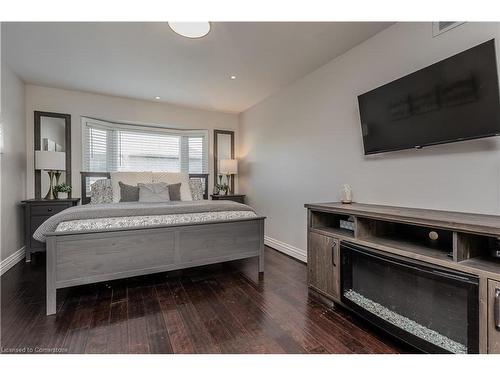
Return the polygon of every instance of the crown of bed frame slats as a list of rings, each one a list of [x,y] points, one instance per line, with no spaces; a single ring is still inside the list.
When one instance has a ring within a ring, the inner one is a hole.
[[[110,178],[110,172],[85,172],[80,172],[81,176],[81,205],[90,203],[90,185],[92,179],[97,179]],[[204,190],[203,197],[204,199],[208,199],[208,178],[209,174],[189,174],[189,178],[193,179],[197,178],[202,180]]]

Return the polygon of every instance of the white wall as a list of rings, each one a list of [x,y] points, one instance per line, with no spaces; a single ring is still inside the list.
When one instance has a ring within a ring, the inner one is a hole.
[[[294,247],[304,255],[306,247],[306,212],[302,205],[307,202],[337,201],[342,183],[352,184],[355,201],[359,202],[496,214],[500,213],[500,139],[493,138],[384,154],[364,158],[357,100],[358,95],[488,40],[496,37],[497,62],[500,62],[500,23],[467,23],[435,38],[430,23],[399,23],[385,30],[241,114],[240,121],[241,156],[240,190],[248,195],[249,201],[261,214],[267,216],[266,235]]]
[[[213,168],[213,129],[235,130],[236,145],[238,138],[238,116],[234,114],[202,110],[158,102],[153,102],[74,91],[51,88],[32,85],[26,85],[27,161],[27,168],[28,172],[27,187],[28,197],[34,197],[34,162],[33,153],[34,131],[34,110],[71,114],[72,122],[72,177],[73,197],[80,197],[80,174],[82,163],[81,134],[81,116],[107,120],[160,125],[182,129],[209,129],[209,172],[211,173],[209,185],[210,192],[212,188]]]
[[[1,170],[1,223],[0,228],[1,248],[0,257],[2,261],[19,250],[24,246],[24,216],[20,201],[26,198],[26,154],[25,97],[24,84],[2,60],[1,71],[1,121],[3,144],[3,149],[0,156]]]

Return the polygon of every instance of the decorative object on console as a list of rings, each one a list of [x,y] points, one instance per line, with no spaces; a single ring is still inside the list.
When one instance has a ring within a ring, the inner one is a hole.
[[[54,176],[56,179],[56,185],[60,184],[59,183],[59,179],[61,172],[65,170],[65,163],[66,155],[64,152],[46,151],[35,151],[35,170],[46,170],[49,176],[49,188],[47,193],[45,197],[46,200],[50,200],[57,199],[57,197],[54,193]]]
[[[439,239],[439,234],[435,231],[430,231],[428,235],[430,240],[435,241]]]
[[[340,228],[348,230],[354,232],[354,218],[351,216],[349,216],[347,220],[340,219],[339,222],[339,226]]]
[[[341,202],[345,204],[349,204],[352,203],[352,189],[350,185],[348,184],[344,184],[342,189],[341,192]]]
[[[220,173],[226,176],[228,188],[227,192],[230,194],[234,193],[230,187],[235,185],[231,182],[232,176],[237,174],[238,173],[238,169],[237,160],[235,159],[224,159],[220,161]]]
[[[500,237],[493,237],[489,239],[489,243],[490,255],[495,258],[499,258],[500,260]]]

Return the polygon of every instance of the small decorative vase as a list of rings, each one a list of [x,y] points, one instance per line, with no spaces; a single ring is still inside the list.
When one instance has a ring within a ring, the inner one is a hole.
[[[344,184],[342,189],[341,192],[341,202],[345,204],[349,204],[352,203],[352,189],[350,185],[348,184]]]

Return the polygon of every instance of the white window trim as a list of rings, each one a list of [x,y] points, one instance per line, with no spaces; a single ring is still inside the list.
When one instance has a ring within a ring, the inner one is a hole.
[[[126,122],[120,122],[98,119],[87,116],[81,116],[81,170],[85,172],[95,172],[85,170],[85,129],[88,122],[102,126],[105,129],[113,128],[114,129],[126,129],[137,130],[142,127],[146,129],[157,131],[160,133],[164,133],[181,136],[197,135],[202,134],[204,135],[204,147],[207,152],[207,173],[209,173],[210,165],[210,160],[209,137],[210,133],[208,129],[186,129],[172,128],[155,124],[150,124]],[[108,126],[113,123],[112,127]]]

